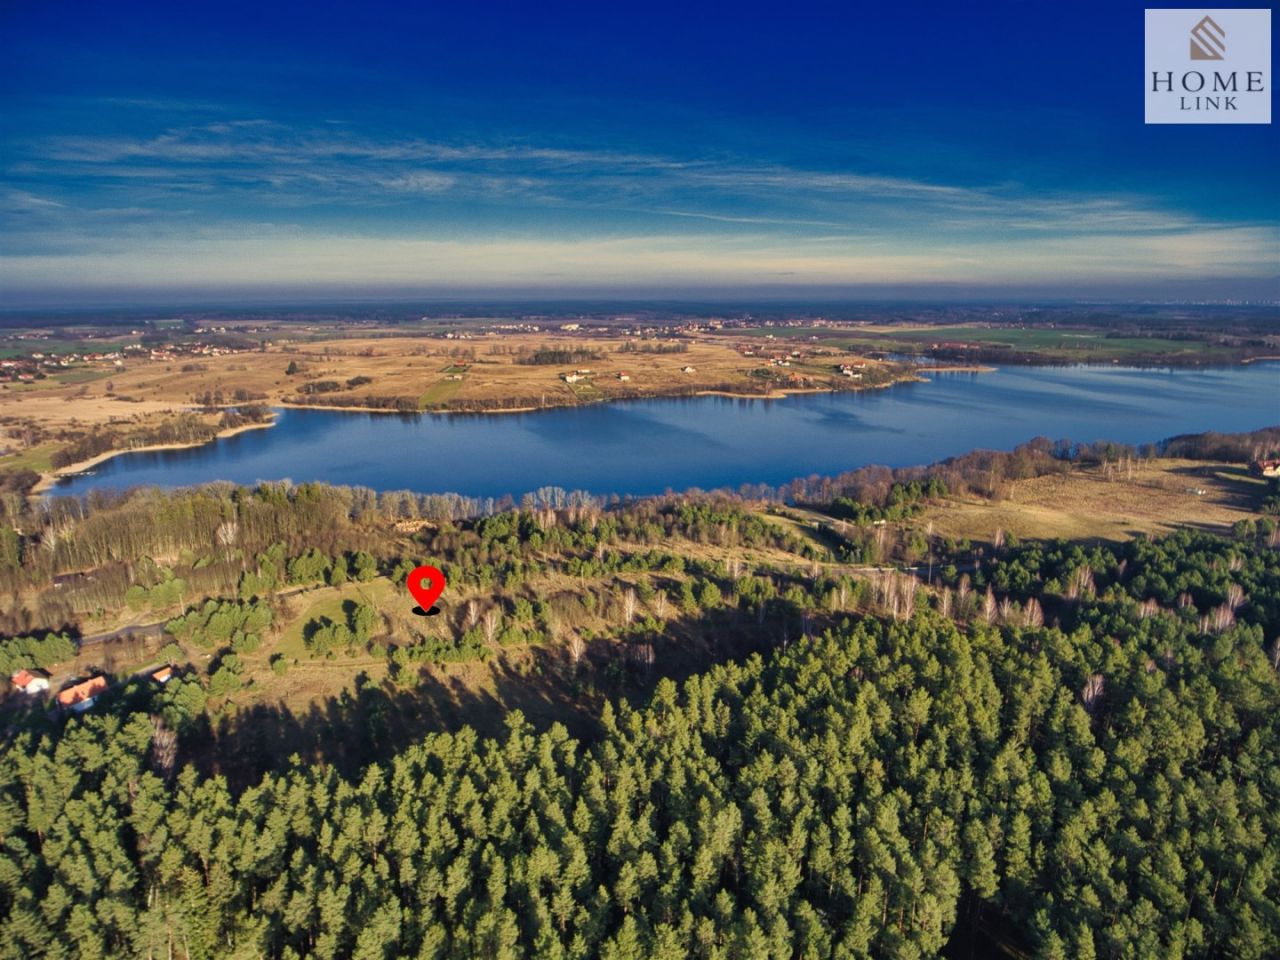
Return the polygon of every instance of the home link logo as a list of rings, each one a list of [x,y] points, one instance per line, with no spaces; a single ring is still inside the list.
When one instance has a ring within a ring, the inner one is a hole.
[[[1225,33],[1219,25],[1210,17],[1206,15],[1191,31],[1190,48],[1190,56],[1192,60],[1203,60],[1218,61],[1222,60],[1225,49]]]
[[[1145,73],[1144,77],[1145,121],[1149,124],[1271,123],[1271,11],[1266,9],[1150,9],[1145,11]]]

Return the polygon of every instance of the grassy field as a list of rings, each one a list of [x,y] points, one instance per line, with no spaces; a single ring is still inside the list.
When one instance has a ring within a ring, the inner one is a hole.
[[[45,443],[6,455],[0,455],[0,468],[19,470],[33,470],[39,472],[46,472],[52,469],[50,457],[61,445],[57,443]]]
[[[1005,500],[950,501],[932,508],[912,523],[919,528],[930,524],[939,536],[990,542],[998,529],[1021,538],[1091,541],[1119,541],[1143,534],[1160,535],[1181,526],[1192,526],[1223,535],[1236,521],[1257,515],[1253,512],[1264,483],[1249,477],[1240,465],[1176,460],[1137,461],[1132,472],[1117,468],[1109,477],[1097,468],[1078,468],[1064,476],[1048,476],[1016,482]]]
[[[1238,356],[1238,351],[1201,340],[1179,340],[1151,337],[1112,337],[1100,330],[1035,327],[993,327],[980,325],[928,326],[904,325],[880,325],[856,329],[821,327],[756,327],[733,332],[754,338],[769,337],[786,342],[807,341],[854,351],[879,350],[902,352],[925,349],[944,341],[1007,348],[1014,353],[1039,355],[1046,360],[1071,360],[1077,362],[1122,362],[1161,357],[1173,362],[1192,359],[1202,362],[1230,362]]]
[[[60,385],[73,385],[90,383],[109,378],[113,375],[110,370],[88,367],[83,367],[56,374],[48,379]]]
[[[137,343],[139,338],[133,335],[85,336],[60,336],[43,339],[18,339],[11,334],[0,338],[0,359],[26,355],[34,351],[59,355],[71,352],[105,352],[120,348],[125,345]]]
[[[719,338],[689,342],[687,352],[664,354],[621,351],[625,338],[522,334],[498,337],[485,334],[464,342],[411,337],[335,339],[277,344],[266,351],[202,358],[196,371],[177,361],[129,360],[123,369],[84,368],[58,375],[29,390],[0,390],[0,414],[36,417],[45,427],[102,423],[133,417],[175,412],[207,393],[220,393],[229,400],[236,390],[245,390],[271,404],[297,400],[304,384],[317,381],[347,382],[359,376],[372,381],[314,396],[316,402],[387,408],[386,398],[405,398],[413,406],[468,410],[531,408],[728,389],[758,395],[771,386],[751,374],[761,366],[758,358],[741,356],[735,339]],[[590,362],[538,365],[516,363],[516,351],[580,348],[598,352]],[[850,355],[835,349],[802,372],[821,383],[803,385],[848,389],[855,386],[837,375],[833,366]],[[909,375],[893,366],[869,361],[864,385],[886,382]],[[569,389],[561,375],[587,365],[595,372]],[[781,372],[771,388],[789,387]],[[291,362],[299,368],[294,376],[285,373]],[[105,391],[108,378],[115,396]]]
[[[457,396],[462,386],[463,381],[457,380],[453,381],[442,379],[433,384],[424,392],[419,400],[419,407],[428,409],[445,405],[451,400]]]
[[[1228,359],[1235,354],[1231,350],[1201,341],[1138,337],[1111,337],[1102,332],[1040,328],[988,328],[965,326],[956,326],[895,333],[894,337],[923,344],[950,341],[1003,345],[1020,352],[1042,352],[1050,354],[1081,355],[1082,359],[1114,360],[1159,354],[1174,358],[1194,356],[1204,359]]]

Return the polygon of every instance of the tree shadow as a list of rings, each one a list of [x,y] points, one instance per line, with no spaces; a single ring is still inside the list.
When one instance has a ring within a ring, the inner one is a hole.
[[[400,683],[389,677],[377,681],[362,673],[338,696],[316,701],[300,711],[281,703],[256,703],[213,719],[212,723],[184,738],[179,764],[193,763],[204,776],[222,775],[237,793],[269,774],[284,772],[296,763],[328,766],[350,779],[370,763],[387,761],[431,733],[455,732],[469,726],[484,736],[501,736],[510,713],[518,709],[538,731],[560,722],[576,738],[591,742],[599,733],[598,719],[605,699],[644,702],[662,677],[680,681],[715,664],[744,657],[801,637],[800,619],[783,625],[776,617],[758,625],[753,617],[733,609],[707,617],[673,620],[660,635],[594,641],[575,663],[564,645],[504,649],[487,662],[455,665],[417,665]]]

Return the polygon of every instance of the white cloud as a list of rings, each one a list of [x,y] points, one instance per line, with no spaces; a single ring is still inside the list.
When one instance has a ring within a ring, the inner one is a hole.
[[[63,137],[27,145],[4,174],[17,185],[0,196],[0,282],[23,283],[263,283],[536,283],[552,275],[592,283],[734,283],[775,275],[812,283],[917,282],[1020,282],[1194,276],[1249,277],[1274,275],[1280,239],[1272,223],[1215,223],[1134,195],[1034,191],[1014,185],[961,186],[855,171],[817,171],[731,158],[686,158],[524,144],[460,144],[362,137],[334,128],[300,131],[257,118],[187,126],[152,137]],[[506,227],[483,229],[466,218],[481,203]],[[371,224],[363,235],[333,227],[358,215]],[[433,214],[452,203],[452,221]],[[302,216],[308,207],[323,209],[324,216]]]
[[[770,236],[673,235],[581,240],[514,238],[487,240],[401,240],[341,235],[313,236],[271,225],[240,231],[208,230],[197,236],[136,237],[118,249],[60,256],[0,256],[0,285],[153,285],[162,277],[165,285],[350,283],[376,285],[537,284],[564,277],[583,284],[725,284],[785,275],[789,281],[819,284],[895,283],[1084,282],[1095,280],[1265,276],[1272,269],[1279,238],[1274,230],[1255,228],[1217,229],[1171,236],[1151,236],[1102,242],[1092,237],[1049,238],[1036,243],[935,244],[883,243],[868,245],[842,239],[792,245]]]

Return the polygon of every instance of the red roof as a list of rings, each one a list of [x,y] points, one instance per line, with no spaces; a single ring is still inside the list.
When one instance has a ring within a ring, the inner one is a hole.
[[[157,670],[151,674],[151,679],[156,681],[162,683],[168,680],[172,677],[172,666],[166,666]]]
[[[25,687],[37,678],[26,669],[20,669],[11,676],[11,681],[13,685],[20,689],[25,689]]]
[[[68,707],[84,701],[96,696],[107,689],[108,682],[105,676],[97,676],[58,692],[57,699],[59,705]]]

